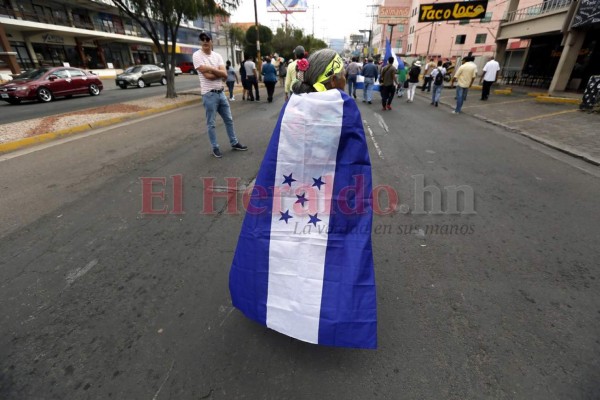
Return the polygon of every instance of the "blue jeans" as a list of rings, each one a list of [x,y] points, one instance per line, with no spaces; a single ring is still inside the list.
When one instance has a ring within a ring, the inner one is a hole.
[[[364,77],[364,84],[363,99],[366,101],[372,101],[372,93],[374,85],[375,79],[375,78]]]
[[[464,88],[459,86],[457,86],[456,91],[456,96],[457,104],[455,110],[456,113],[460,113],[462,108],[463,103],[466,97],[468,92],[468,88]]]
[[[224,122],[229,140],[232,146],[238,143],[238,140],[235,134],[233,120],[228,100],[223,92],[219,93],[209,92],[201,96],[203,97],[203,104],[205,109],[209,140],[213,148],[219,148],[219,147],[216,137],[216,127],[215,123],[217,111],[224,121]]]
[[[349,75],[348,78],[348,95],[353,95],[355,96],[356,91],[357,75]]]
[[[443,89],[443,84],[441,85],[437,85],[433,84],[432,86],[433,90],[432,97],[432,102],[433,104],[438,103],[441,95],[442,87]]]

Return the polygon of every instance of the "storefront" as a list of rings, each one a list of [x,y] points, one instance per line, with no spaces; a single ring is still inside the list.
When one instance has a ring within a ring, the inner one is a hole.
[[[130,46],[134,64],[155,64],[156,62],[153,51],[152,50],[152,46],[148,45],[140,45],[136,44]]]
[[[82,66],[83,63],[78,54],[73,38],[69,38],[54,34],[44,34],[32,39],[32,47],[38,62],[39,66],[60,66],[68,63],[72,66]]]

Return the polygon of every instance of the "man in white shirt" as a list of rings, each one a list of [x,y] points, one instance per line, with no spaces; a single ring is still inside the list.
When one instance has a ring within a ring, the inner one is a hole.
[[[248,58],[248,60],[244,62],[244,67],[246,71],[246,79],[248,80],[250,87],[249,91],[250,101],[255,101],[255,97],[252,93],[252,87],[254,87],[256,95],[256,101],[260,101],[259,89],[258,84],[258,74],[255,63],[252,58]]]
[[[193,58],[194,68],[198,71],[198,75],[200,82],[203,104],[205,109],[209,139],[212,146],[212,155],[217,158],[223,157],[216,138],[216,130],[215,121],[217,112],[221,115],[226,127],[227,134],[229,138],[230,144],[233,150],[242,151],[247,150],[247,146],[242,145],[237,138],[235,134],[233,120],[230,108],[229,103],[224,93],[223,80],[227,78],[227,74],[223,60],[220,54],[212,51],[212,37],[210,33],[206,32],[202,32],[199,36],[201,43],[201,49],[197,51],[193,54]]]
[[[492,85],[497,79],[500,68],[499,63],[492,57],[485,65],[483,69],[483,73],[479,82],[483,84],[482,89],[482,96],[480,100],[484,101],[488,99],[490,91]]]

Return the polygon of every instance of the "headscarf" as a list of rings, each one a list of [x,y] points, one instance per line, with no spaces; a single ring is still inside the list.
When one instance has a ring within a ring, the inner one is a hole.
[[[338,73],[342,71],[344,66],[343,60],[338,53],[327,66],[322,74],[318,77],[316,81],[313,86],[317,92],[322,92],[327,90],[323,83],[329,80],[333,75]]]

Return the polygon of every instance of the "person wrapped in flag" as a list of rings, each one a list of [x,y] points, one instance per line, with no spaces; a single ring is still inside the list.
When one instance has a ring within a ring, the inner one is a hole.
[[[343,60],[334,50],[324,49],[314,53],[300,69],[291,97],[282,109],[262,163],[249,201],[231,268],[229,285],[233,305],[249,318],[285,335],[310,343],[332,346],[373,349],[377,347],[377,320],[375,282],[371,238],[372,215],[371,192],[371,165],[360,113],[354,100],[344,93],[345,82]]]

